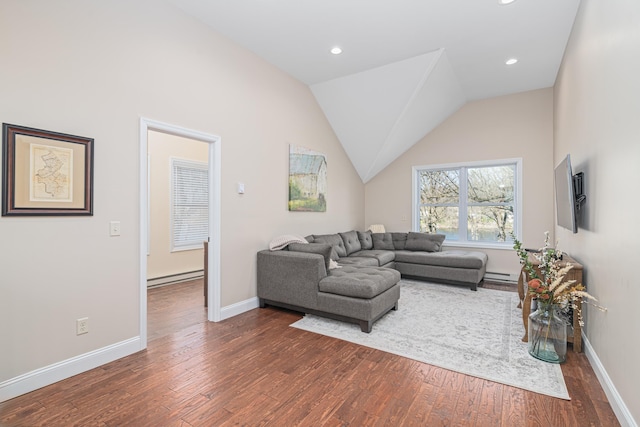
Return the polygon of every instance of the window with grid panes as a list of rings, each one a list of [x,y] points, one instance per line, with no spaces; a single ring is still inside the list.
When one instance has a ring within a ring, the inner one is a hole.
[[[520,220],[519,195],[519,177],[521,166],[520,158],[492,162],[415,167],[416,210],[414,214],[414,231],[446,234],[446,242],[466,245],[489,246],[512,246],[511,232],[516,231]]]

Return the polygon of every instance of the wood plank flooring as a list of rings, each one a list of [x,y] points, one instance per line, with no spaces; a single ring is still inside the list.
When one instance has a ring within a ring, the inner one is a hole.
[[[148,349],[82,374],[0,404],[0,426],[254,426],[594,426],[619,426],[615,416],[584,354],[569,353],[567,361],[562,367],[572,401],[565,401],[449,371],[379,351],[293,328],[287,326],[300,318],[299,314],[270,308],[254,310],[219,323],[207,323],[202,301],[202,281],[192,282],[149,290],[149,342]]]

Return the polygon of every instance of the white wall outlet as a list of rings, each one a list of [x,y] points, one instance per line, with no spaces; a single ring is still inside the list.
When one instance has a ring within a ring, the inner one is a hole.
[[[120,221],[110,221],[110,236],[120,236],[121,232],[121,225]]]
[[[88,319],[89,321],[88,317],[83,317],[85,318],[81,318],[77,319],[76,324],[76,334],[79,335],[85,334],[89,332]]]

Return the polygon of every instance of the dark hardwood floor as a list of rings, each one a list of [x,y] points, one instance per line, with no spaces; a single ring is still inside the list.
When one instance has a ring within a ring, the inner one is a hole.
[[[562,367],[572,401],[566,401],[460,374],[394,355],[289,327],[301,315],[271,308],[256,309],[219,323],[207,323],[202,301],[202,281],[195,281],[149,290],[149,340],[148,349],[74,377],[0,404],[0,426],[228,426],[232,425],[317,426],[613,426],[619,425],[584,354],[569,353],[567,361]]]

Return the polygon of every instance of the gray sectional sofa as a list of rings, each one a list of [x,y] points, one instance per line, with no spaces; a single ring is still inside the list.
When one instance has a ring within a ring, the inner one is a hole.
[[[399,282],[401,275],[449,283],[464,284],[475,290],[483,278],[486,269],[487,255],[481,252],[452,250],[442,251],[444,235],[423,233],[377,233],[351,231],[343,233],[306,236],[307,243],[291,243],[283,250],[266,250],[258,252],[257,289],[261,307],[272,305],[346,321],[358,323],[364,332],[370,332],[374,322],[392,309],[397,309],[400,292]],[[338,268],[332,268],[333,262],[337,262]]]

